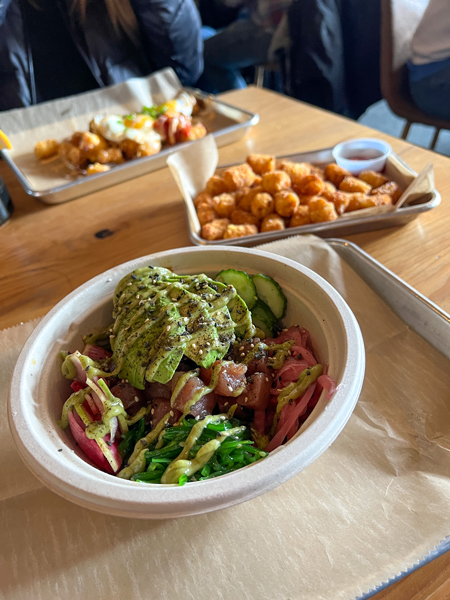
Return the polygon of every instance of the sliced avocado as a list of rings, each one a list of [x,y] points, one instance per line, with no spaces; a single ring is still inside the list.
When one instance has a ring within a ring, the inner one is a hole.
[[[236,296],[235,288],[214,281],[203,274],[195,276],[179,276],[166,269],[147,267],[134,271],[121,280],[114,294],[114,321],[111,345],[118,374],[140,389],[145,388],[145,380],[165,383],[171,379],[183,355],[193,360],[197,365],[208,368],[217,360],[224,357],[235,337],[235,330],[240,336],[253,331],[250,314],[244,302]],[[234,312],[234,318],[230,313],[229,307]]]
[[[235,325],[235,329],[236,335],[242,339],[248,339],[254,337],[255,333],[255,329],[252,320],[251,314],[246,305],[240,296],[235,296],[228,304],[230,315]]]

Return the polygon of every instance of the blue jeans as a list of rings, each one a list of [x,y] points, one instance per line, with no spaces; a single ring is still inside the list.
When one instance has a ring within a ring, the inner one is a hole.
[[[433,117],[450,120],[450,67],[447,67],[435,73],[417,81],[410,81],[410,90],[413,98],[418,107],[425,113]]]
[[[272,33],[257,26],[249,19],[240,19],[214,35],[204,40],[204,71],[196,85],[204,91],[215,94],[232,89],[241,89],[246,87],[246,83],[239,70],[246,67],[262,64],[267,61],[268,52],[272,37]]]

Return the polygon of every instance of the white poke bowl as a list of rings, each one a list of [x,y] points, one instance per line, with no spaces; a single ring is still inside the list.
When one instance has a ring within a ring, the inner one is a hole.
[[[151,255],[128,262],[99,275],[72,292],[43,318],[23,348],[13,374],[8,405],[8,415],[11,432],[20,455],[30,469],[48,488],[76,504],[107,514],[137,518],[161,519],[199,514],[227,507],[249,500],[278,486],[308,466],[328,448],[343,428],[354,408],[360,393],[364,377],[365,357],[363,340],[356,318],[338,292],[317,274],[293,261],[258,250],[242,248],[215,247],[211,248],[183,248]],[[225,267],[244,270],[251,274],[263,273],[276,279],[283,289],[288,301],[287,313],[282,322],[286,325],[299,324],[309,330],[315,354],[321,362],[329,365],[328,373],[339,386],[330,401],[325,401],[325,391],[310,416],[299,431],[288,443],[274,451],[265,459],[236,471],[210,480],[177,485],[146,484],[125,480],[100,471],[90,463],[75,443],[69,430],[63,431],[57,425],[63,404],[70,393],[69,381],[62,378],[59,352],[63,349],[83,349],[81,335],[112,322],[112,295],[119,280],[134,269],[148,265],[164,266],[185,274],[205,273],[212,276]]]

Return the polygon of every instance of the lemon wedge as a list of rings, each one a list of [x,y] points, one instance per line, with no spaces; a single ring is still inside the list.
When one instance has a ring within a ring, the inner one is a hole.
[[[6,149],[8,150],[12,149],[12,145],[9,139],[5,133],[1,130],[0,131],[0,150]]]

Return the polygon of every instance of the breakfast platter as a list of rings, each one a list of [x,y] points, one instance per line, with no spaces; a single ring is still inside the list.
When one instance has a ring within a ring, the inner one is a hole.
[[[238,108],[200,91],[183,88],[173,69],[165,69],[147,77],[131,79],[124,83],[26,108],[3,111],[0,120],[0,129],[6,133],[12,149],[1,149],[2,155],[27,194],[49,204],[59,204],[165,167],[167,158],[180,144],[189,145],[207,132],[215,137],[219,147],[238,140],[252,127],[258,123],[259,118],[257,114]],[[190,116],[194,110],[195,114],[192,121]]]

